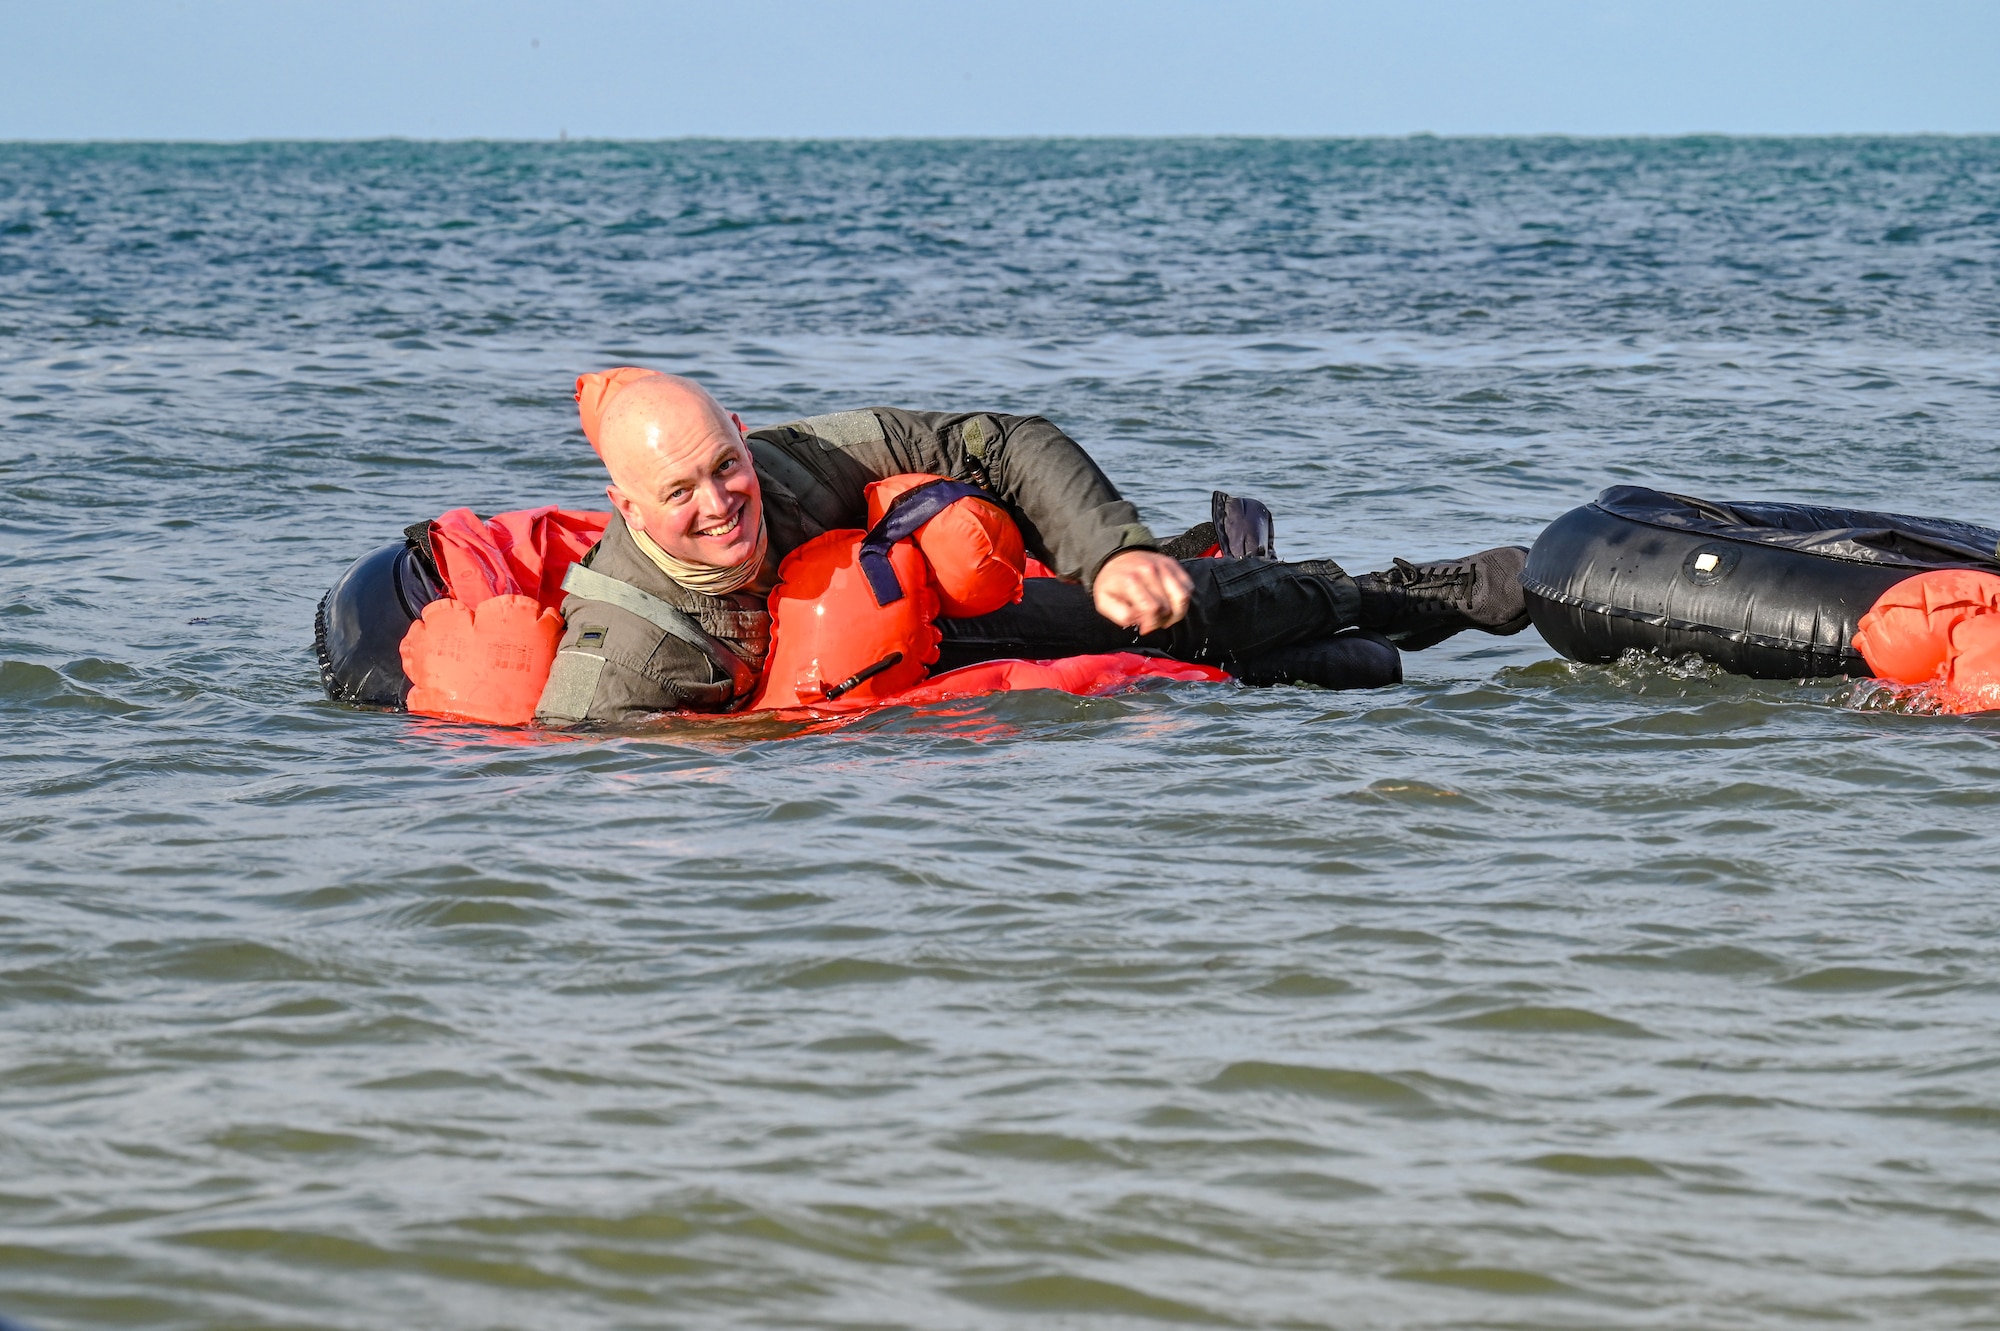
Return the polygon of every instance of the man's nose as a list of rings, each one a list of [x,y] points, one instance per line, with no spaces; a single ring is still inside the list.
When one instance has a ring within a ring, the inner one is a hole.
[[[701,488],[702,507],[708,515],[719,517],[724,515],[732,509],[735,498],[724,485],[721,478],[712,476],[705,481]]]

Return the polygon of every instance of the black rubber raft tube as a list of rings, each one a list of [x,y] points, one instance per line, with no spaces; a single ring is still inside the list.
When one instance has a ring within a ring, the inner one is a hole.
[[[411,685],[401,662],[400,643],[425,606],[444,595],[444,588],[428,553],[408,538],[367,553],[350,566],[321,599],[315,621],[315,648],[324,687],[330,700],[361,706],[404,710]]]
[[[1638,487],[1620,486],[1557,519],[1534,543],[1522,581],[1532,621],[1550,646],[1570,660],[1602,663],[1635,649],[1675,657],[1693,653],[1737,674],[1763,678],[1807,678],[1870,673],[1851,645],[1860,619],[1887,588],[1929,569],[1972,568],[2000,572],[2000,531],[1953,520],[1795,504],[1752,502],[1715,503]]]

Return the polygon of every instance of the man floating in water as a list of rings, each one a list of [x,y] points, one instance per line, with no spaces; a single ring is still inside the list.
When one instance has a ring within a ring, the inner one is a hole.
[[[978,485],[1007,507],[1032,554],[1058,576],[1029,579],[1020,602],[977,618],[942,620],[941,670],[988,660],[1140,650],[1220,668],[1252,684],[1298,681],[1339,688],[1387,684],[1401,677],[1395,649],[1420,650],[1465,629],[1512,635],[1529,623],[1519,582],[1525,549],[1504,546],[1467,557],[1351,577],[1332,561],[1283,562],[1271,557],[1268,517],[1257,504],[1218,497],[1216,519],[1168,542],[1158,541],[1083,449],[1042,417],[872,409],[840,413],[752,431],[691,380],[633,368],[579,379],[578,401],[586,433],[606,465],[614,515],[588,562],[594,596],[572,593],[561,607],[567,627],[535,717],[546,725],[622,722],[667,710],[725,711],[743,703],[770,646],[768,602],[784,556],[824,531],[868,526],[865,486],[893,476],[925,472]],[[737,661],[664,629],[606,578],[680,611]]]

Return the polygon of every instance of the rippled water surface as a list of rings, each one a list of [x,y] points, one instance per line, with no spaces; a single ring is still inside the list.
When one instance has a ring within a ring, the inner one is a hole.
[[[755,424],[864,404],[1045,412],[1087,444],[1163,532],[1196,521],[1217,484],[1270,501],[1283,555],[1331,555],[1356,568],[1522,540],[1608,483],[1643,482],[1721,498],[1811,498],[2000,522],[2000,140],[1419,141],[0,147],[0,1313],[59,1328],[1318,1326],[1359,1327],[1978,1327],[2000,1318],[2000,720],[1906,715],[1849,681],[1750,682],[1663,661],[1572,667],[1535,639],[1467,636],[1407,660],[1408,682],[1373,695],[1191,684],[1097,700],[1023,694],[803,733],[749,719],[563,741],[341,710],[320,697],[309,641],[314,600],[350,558],[449,506],[597,505],[602,484],[567,397],[576,372],[628,360],[699,375]]]

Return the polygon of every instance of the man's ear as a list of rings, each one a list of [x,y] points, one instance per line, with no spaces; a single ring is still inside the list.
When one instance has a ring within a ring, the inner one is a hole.
[[[748,432],[747,428],[741,420],[739,415],[734,412],[729,412],[729,417],[736,429],[740,437],[747,439]]]
[[[606,488],[606,494],[614,509],[629,527],[642,528],[643,524],[636,507],[626,494],[614,483]]]

